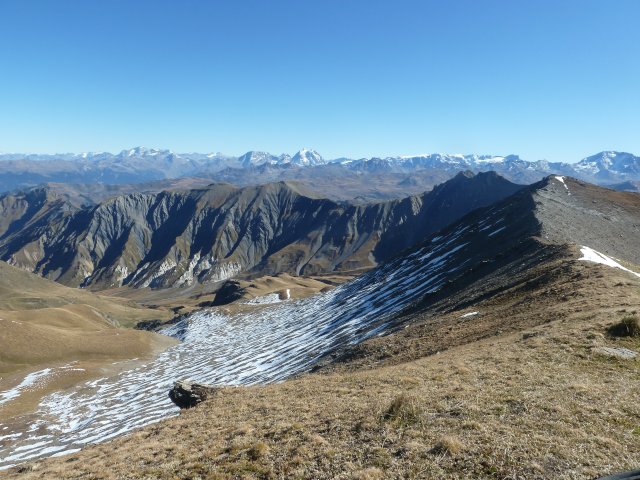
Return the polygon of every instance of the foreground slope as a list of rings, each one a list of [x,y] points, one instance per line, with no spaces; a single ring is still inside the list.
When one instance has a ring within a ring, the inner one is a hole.
[[[4,219],[5,233],[0,239],[0,258],[12,264],[70,286],[89,286],[104,288],[125,285],[136,287],[173,287],[222,281],[242,273],[273,274],[284,272],[296,275],[369,268],[389,258],[474,209],[504,198],[521,188],[492,173],[475,175],[466,172],[424,194],[393,201],[366,205],[340,204],[308,194],[297,185],[285,183],[239,188],[223,184],[182,192],[167,192],[118,196],[99,205],[73,210],[62,199],[56,198],[56,205],[29,202],[20,197],[23,214]],[[5,218],[14,210],[6,207]],[[5,197],[6,204],[11,204],[11,198]]]
[[[314,375],[267,387],[227,388],[198,408],[107,444],[97,445],[67,457],[26,465],[8,478],[220,478],[428,478],[473,479],[484,478],[591,479],[610,473],[636,468],[640,452],[637,439],[638,402],[638,362],[612,359],[597,352],[602,345],[640,349],[638,341],[616,342],[606,336],[606,328],[623,315],[635,287],[617,296],[578,289],[583,301],[576,305],[571,301],[549,312],[548,324],[453,348],[434,356],[391,367],[326,376]],[[611,276],[596,269],[586,274],[603,273],[604,280],[586,287],[607,288],[628,280],[622,273]],[[482,311],[488,321],[497,320],[502,312]],[[459,313],[448,319],[452,325],[461,322]],[[577,307],[590,309],[578,315],[570,310]],[[601,307],[603,300],[618,308]],[[533,309],[547,306],[531,303]],[[525,298],[513,297],[514,303]]]

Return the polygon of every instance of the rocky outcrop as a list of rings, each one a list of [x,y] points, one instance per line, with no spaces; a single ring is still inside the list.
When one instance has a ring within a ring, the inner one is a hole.
[[[227,280],[217,291],[213,301],[201,304],[201,306],[216,306],[225,305],[241,299],[246,291],[237,280]]]
[[[216,387],[187,381],[177,381],[169,392],[169,399],[181,409],[186,409],[191,408],[204,401],[216,392]]]
[[[521,188],[492,173],[474,175],[467,171],[424,194],[393,201],[362,205],[342,204],[309,195],[294,184],[284,182],[241,188],[223,184],[185,191],[122,195],[96,205],[75,209],[65,208],[64,202],[37,207],[39,211],[50,212],[47,216],[29,215],[27,221],[7,222],[6,232],[0,239],[0,259],[69,286],[108,288],[124,285],[156,288],[189,286],[193,284],[222,282],[243,273],[273,275],[284,272],[295,275],[370,268],[388,259],[473,210],[505,198]]]

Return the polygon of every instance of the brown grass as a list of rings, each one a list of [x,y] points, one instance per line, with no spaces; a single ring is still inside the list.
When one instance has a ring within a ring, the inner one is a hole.
[[[420,422],[421,418],[421,409],[419,400],[412,396],[402,393],[393,399],[389,406],[384,413],[383,420],[388,421],[395,422],[406,426]]]
[[[69,288],[0,262],[0,390],[8,389],[18,384],[27,373],[49,367],[59,367],[74,361],[74,367],[84,369],[62,372],[35,387],[27,394],[0,407],[0,419],[28,411],[48,391],[67,388],[80,381],[113,370],[112,363],[147,357],[175,343],[173,339],[153,333],[121,328],[118,325],[131,325],[141,320],[167,318],[166,313],[137,307],[126,300],[99,295],[79,289]]]
[[[445,436],[440,439],[432,449],[430,453],[446,455],[444,454],[454,455],[460,453],[463,449],[463,444],[457,438],[449,436]]]

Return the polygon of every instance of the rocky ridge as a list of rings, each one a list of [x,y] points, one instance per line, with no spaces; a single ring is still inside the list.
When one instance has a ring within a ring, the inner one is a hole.
[[[4,205],[3,233],[0,237],[0,258],[14,265],[71,286],[103,288],[124,285],[136,287],[164,287],[219,282],[243,273],[260,274],[290,273],[295,275],[369,268],[389,258],[474,209],[504,198],[521,188],[492,173],[474,175],[466,172],[424,194],[393,201],[365,205],[341,204],[313,196],[295,184],[286,182],[241,188],[226,184],[218,184],[199,189],[118,196],[97,205],[75,208],[59,197],[48,198],[46,190],[15,196],[8,195],[0,198],[0,206]]]

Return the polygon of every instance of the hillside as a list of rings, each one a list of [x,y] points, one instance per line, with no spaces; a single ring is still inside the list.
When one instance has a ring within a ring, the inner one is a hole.
[[[106,371],[104,366],[110,366],[114,362],[149,356],[175,343],[164,336],[117,327],[135,325],[138,321],[170,318],[170,312],[138,308],[120,299],[96,295],[89,292],[66,287],[0,262],[0,377],[0,390],[5,391],[0,397],[0,417],[30,408],[30,402],[38,401],[44,392],[56,387],[63,388]],[[19,404],[10,403],[14,395],[22,394]],[[30,384],[29,378],[33,378],[34,385]],[[14,393],[6,395],[7,390]]]
[[[206,187],[213,182],[209,179],[193,177],[181,177],[176,179],[159,180],[150,182],[109,184],[103,183],[88,183],[80,184],[74,183],[48,182],[29,188],[8,193],[9,196],[27,195],[32,191],[45,190],[50,196],[62,199],[74,208],[98,204],[117,196],[135,193],[158,193],[162,191],[187,190]]]
[[[395,171],[384,168],[351,168],[347,164],[331,163],[323,165],[308,167],[299,167],[291,165],[265,164],[240,168],[228,168],[205,175],[213,181],[229,183],[240,186],[245,186],[284,181],[294,181],[319,194],[335,201],[348,201],[356,203],[365,203],[385,201],[412,195],[418,195],[454,177],[460,170],[429,169],[410,171]],[[371,161],[371,166],[375,165],[375,161]]]
[[[103,395],[92,402],[90,394],[67,393],[57,398],[64,411],[49,403],[49,415],[61,420],[50,432],[65,426],[66,419],[83,418],[90,409],[92,423],[63,438],[51,433],[13,442],[10,459],[26,459],[44,447],[62,449],[84,444],[83,439],[110,435],[158,415],[168,415],[166,389],[173,379],[186,377],[228,385],[269,383],[315,369],[317,373],[265,387],[226,388],[200,407],[111,443],[90,447],[66,457],[26,465],[11,474],[19,479],[47,475],[62,478],[286,477],[317,478],[588,478],[635,467],[640,454],[637,439],[638,360],[615,357],[616,347],[639,351],[639,339],[612,337],[607,328],[624,317],[637,314],[640,302],[637,234],[640,202],[635,194],[613,192],[567,178],[551,177],[492,206],[471,213],[417,247],[346,284],[308,299],[259,307],[243,306],[242,316],[225,307],[195,314],[170,328],[183,342],[158,363],[98,384]],[[146,391],[146,396],[138,400],[143,418],[128,406],[112,402],[123,391]],[[615,260],[592,251],[604,248]],[[212,364],[202,361],[216,351]]]
[[[192,190],[118,196],[94,206],[74,208],[64,198],[53,196],[45,189],[4,197],[5,233],[0,239],[0,259],[69,286],[107,288],[125,285],[136,287],[175,287],[220,282],[239,274],[270,275],[281,273],[308,275],[337,271],[350,271],[370,268],[444,227],[470,211],[506,197],[521,188],[492,173],[473,175],[467,171],[421,195],[386,202],[362,205],[342,204],[318,197],[299,185],[284,182],[243,188],[222,184]]]

